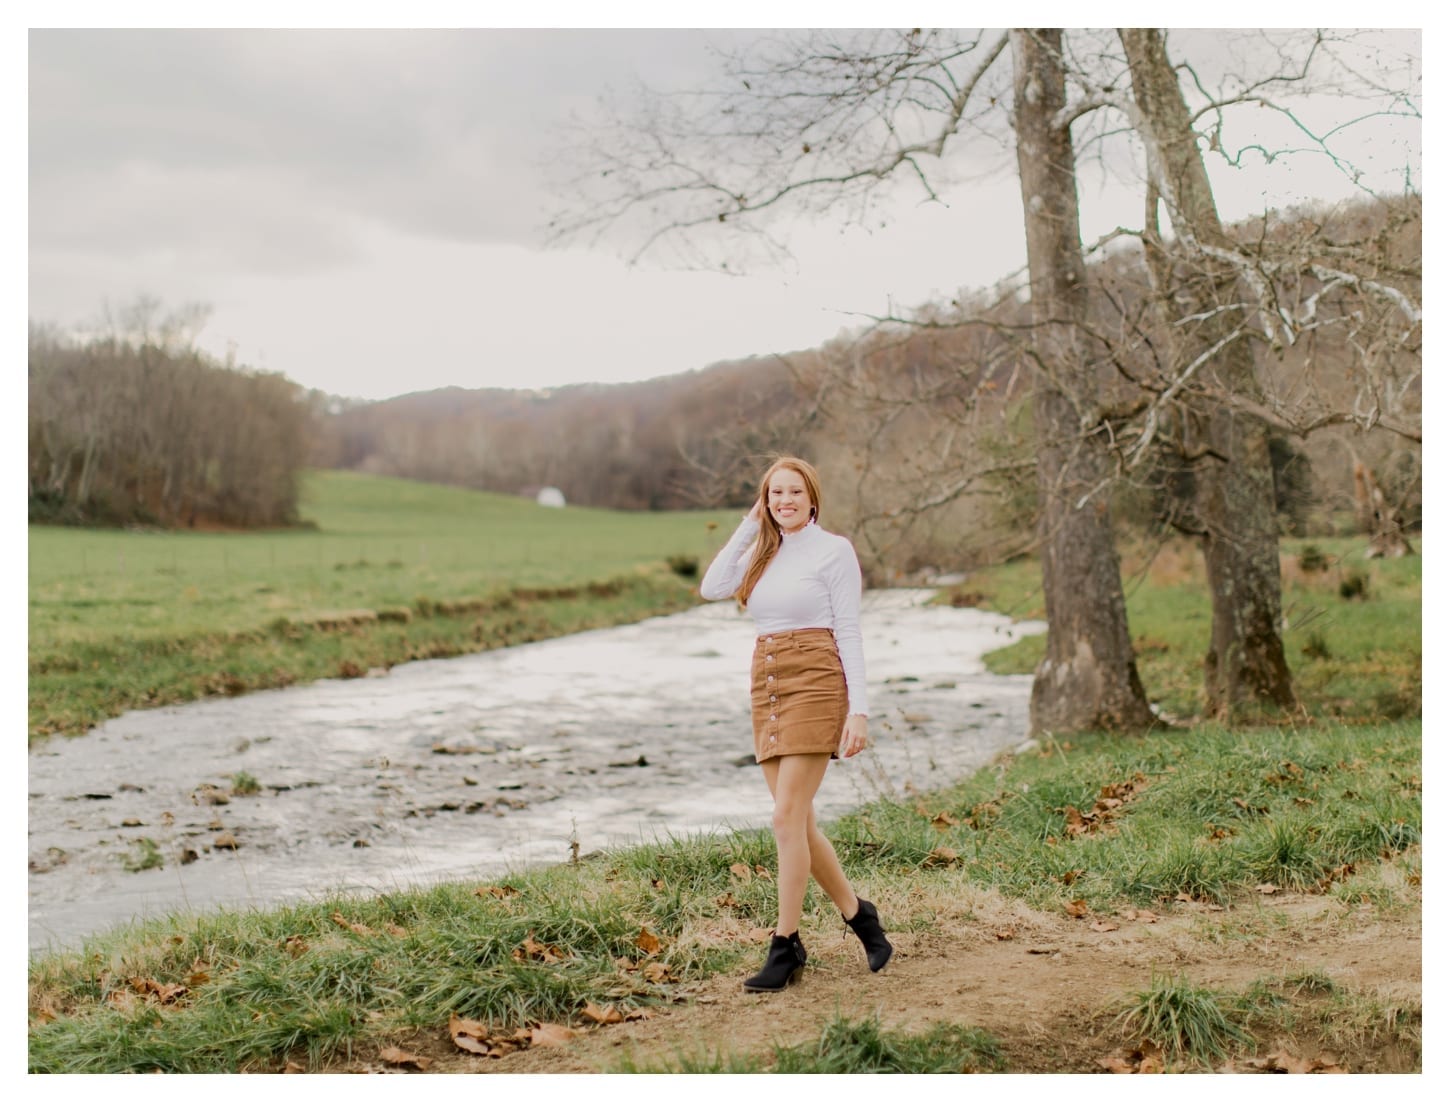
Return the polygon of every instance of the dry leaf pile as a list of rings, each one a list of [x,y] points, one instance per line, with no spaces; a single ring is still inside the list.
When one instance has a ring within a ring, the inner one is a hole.
[[[1147,780],[1143,773],[1137,772],[1127,781],[1103,786],[1092,808],[1086,813],[1071,805],[1056,810],[1065,816],[1065,832],[1070,838],[1099,832],[1110,833],[1115,830],[1114,821],[1121,813],[1122,808],[1146,787]]]
[[[456,1047],[472,1054],[498,1059],[532,1047],[553,1047],[567,1044],[584,1031],[556,1023],[544,1022],[529,1028],[495,1031],[486,1024],[475,1020],[455,1016],[450,1019],[449,1032]],[[641,1007],[623,1011],[611,1005],[600,1007],[590,1001],[580,1012],[581,1019],[593,1026],[598,1027],[651,1018],[654,1012]]]
[[[339,912],[334,912],[329,916],[335,924],[359,936],[368,937],[376,936],[379,932],[363,924],[351,922]],[[408,931],[402,927],[391,923],[384,927],[385,931],[394,937],[403,938],[409,936]],[[302,942],[305,951],[305,943],[299,938],[289,938],[287,943],[290,948],[294,941]],[[294,957],[300,954],[293,952]]]
[[[1277,1051],[1263,1058],[1242,1060],[1225,1066],[1222,1071],[1306,1074],[1345,1074],[1346,1070],[1335,1057],[1324,1055],[1312,1058],[1293,1056],[1282,1045]],[[1114,1074],[1155,1074],[1164,1072],[1164,1052],[1150,1040],[1144,1040],[1130,1050],[1117,1052],[1096,1061],[1099,1066]]]

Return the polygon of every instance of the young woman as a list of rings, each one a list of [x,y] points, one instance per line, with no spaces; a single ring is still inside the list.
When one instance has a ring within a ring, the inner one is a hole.
[[[773,828],[778,849],[778,916],[764,968],[743,983],[747,991],[780,991],[799,974],[808,957],[797,932],[808,878],[813,875],[862,942],[871,972],[885,967],[893,952],[873,904],[856,896],[827,837],[817,828],[812,802],[831,759],[857,755],[868,743],[864,659],[859,622],[862,573],[850,541],[819,528],[820,488],[816,470],[804,460],[788,457],[776,460],[765,474],[757,501],[705,573],[699,590],[706,600],[733,597],[752,614],[758,634],[750,677],[755,756],[774,799]]]

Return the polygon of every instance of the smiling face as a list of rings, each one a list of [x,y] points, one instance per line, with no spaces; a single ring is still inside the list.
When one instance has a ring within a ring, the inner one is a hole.
[[[765,504],[777,524],[784,533],[793,533],[802,529],[811,519],[816,504],[808,490],[806,480],[800,472],[787,467],[781,467],[774,471],[767,481],[765,489]]]

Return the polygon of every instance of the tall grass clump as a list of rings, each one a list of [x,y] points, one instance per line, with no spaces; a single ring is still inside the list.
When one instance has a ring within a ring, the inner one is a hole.
[[[998,1041],[984,1030],[952,1023],[937,1023],[922,1033],[883,1029],[877,1018],[852,1021],[839,1014],[828,1022],[817,1039],[796,1046],[775,1048],[773,1071],[782,1074],[928,1074],[1003,1071],[1004,1061]]]
[[[1227,997],[1209,989],[1197,986],[1180,976],[1153,976],[1149,989],[1134,994],[1117,1019],[1125,1035],[1154,1042],[1170,1061],[1191,1060],[1208,1064],[1224,1060],[1239,1046],[1253,1046],[1253,1037],[1232,1021],[1226,1012]]]

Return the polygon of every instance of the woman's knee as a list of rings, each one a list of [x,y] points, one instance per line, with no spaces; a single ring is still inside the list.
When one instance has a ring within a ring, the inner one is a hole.
[[[777,841],[786,838],[803,840],[810,844],[807,810],[788,802],[776,802],[772,817],[772,827]]]

